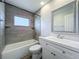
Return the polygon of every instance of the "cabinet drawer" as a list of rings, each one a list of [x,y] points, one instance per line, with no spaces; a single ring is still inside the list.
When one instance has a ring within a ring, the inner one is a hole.
[[[62,54],[71,58],[72,59],[79,59],[79,53],[75,52],[71,50],[60,46],[53,43],[47,42],[45,43],[44,43],[46,48],[49,49],[49,48],[47,47],[51,47],[53,48],[49,50],[55,51],[53,50],[55,50]]]
[[[52,55],[54,59],[74,59],[72,58],[67,56],[61,53],[61,50],[58,49],[49,45],[48,45],[46,49],[48,49],[50,53],[51,57]]]

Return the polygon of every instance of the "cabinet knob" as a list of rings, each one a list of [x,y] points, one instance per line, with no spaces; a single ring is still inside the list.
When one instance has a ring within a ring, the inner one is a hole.
[[[55,56],[56,56],[56,54],[52,54]]]
[[[53,52],[50,53],[53,54]]]
[[[63,51],[62,53],[65,54],[67,52]]]
[[[55,55],[52,51],[51,54],[54,54],[52,55],[56,56],[56,53]]]

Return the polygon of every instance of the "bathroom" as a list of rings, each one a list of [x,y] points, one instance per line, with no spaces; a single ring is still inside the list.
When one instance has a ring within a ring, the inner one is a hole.
[[[0,0],[0,59],[79,59],[79,17],[78,19],[79,11],[79,0],[31,0],[21,0],[23,1],[15,0]],[[36,49],[38,50],[35,50]]]

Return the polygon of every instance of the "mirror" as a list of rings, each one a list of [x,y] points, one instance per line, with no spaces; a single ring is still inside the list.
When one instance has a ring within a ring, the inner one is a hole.
[[[75,30],[76,24],[75,26],[76,21],[75,16],[75,3],[73,2],[74,3],[70,3],[52,12],[54,13],[52,13],[53,15],[52,14],[53,19],[52,23],[53,27],[52,25],[53,29],[52,27],[53,32],[71,32],[69,33],[75,32],[76,28]]]

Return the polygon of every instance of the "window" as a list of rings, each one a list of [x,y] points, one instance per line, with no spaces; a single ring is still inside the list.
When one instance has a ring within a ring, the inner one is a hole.
[[[14,25],[17,26],[29,26],[29,19],[24,18],[15,16],[14,19]]]

